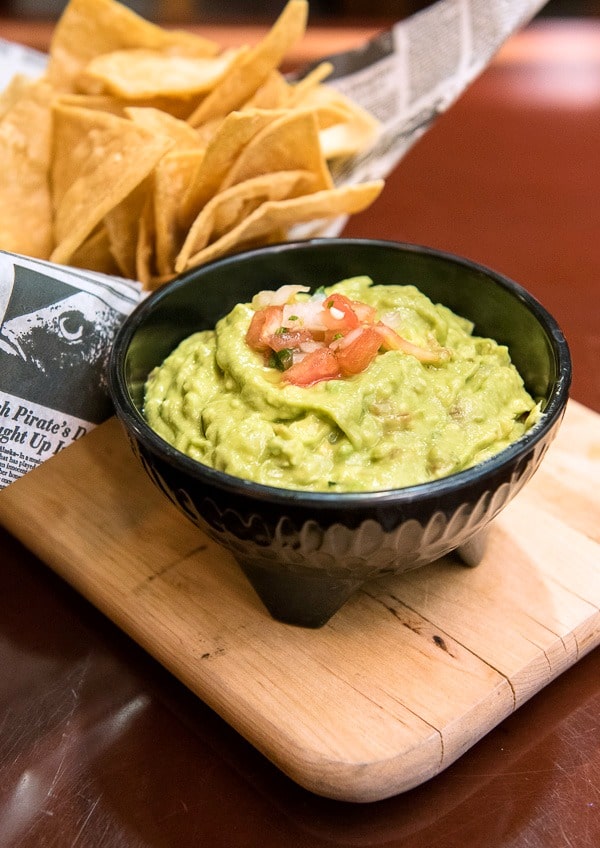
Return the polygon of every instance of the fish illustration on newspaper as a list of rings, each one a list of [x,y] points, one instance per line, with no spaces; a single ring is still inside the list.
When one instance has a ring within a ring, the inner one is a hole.
[[[107,361],[114,336],[124,318],[141,299],[141,287],[135,282],[58,266],[39,260],[16,257],[0,251],[0,485],[4,486],[85,434],[111,414],[106,375]]]

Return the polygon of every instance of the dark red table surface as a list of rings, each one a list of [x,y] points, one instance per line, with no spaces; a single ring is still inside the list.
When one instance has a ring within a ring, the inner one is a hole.
[[[439,776],[404,795],[370,805],[351,805],[316,797],[294,784],[10,535],[0,529],[0,847],[159,848],[199,846],[214,848],[325,848],[329,846],[388,846],[392,848],[594,848],[600,845],[600,651],[592,652],[512,715]],[[347,235],[390,238],[441,247],[495,268],[526,286],[557,317],[570,343],[574,362],[573,398],[600,412],[600,25],[592,22],[557,21],[534,24],[510,41],[490,67],[401,161],[374,207],[348,224]],[[44,46],[48,30],[0,20],[0,37],[19,33],[23,42]],[[331,50],[363,34],[330,30]]]

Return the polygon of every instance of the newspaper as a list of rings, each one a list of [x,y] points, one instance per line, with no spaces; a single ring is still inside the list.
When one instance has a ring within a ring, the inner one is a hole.
[[[112,409],[107,386],[106,367],[111,345],[117,328],[140,300],[142,289],[138,283],[90,272],[83,272],[42,261],[0,252],[0,485],[5,486],[87,433],[90,429],[110,416]]]
[[[139,283],[0,252],[0,489],[54,455],[110,416],[112,410],[106,384],[106,366],[113,338],[122,321],[145,295]],[[331,170],[336,184],[353,184],[387,176],[417,140],[482,71],[509,36],[525,24],[545,5],[539,0],[441,0],[374,37],[358,49],[322,58],[332,62],[333,72],[327,81],[373,114],[381,123],[381,132],[371,150],[345,161],[332,163]],[[44,70],[44,55],[0,39],[0,90],[16,72],[34,77]],[[342,232],[344,218],[296,228],[289,237],[334,236]]]

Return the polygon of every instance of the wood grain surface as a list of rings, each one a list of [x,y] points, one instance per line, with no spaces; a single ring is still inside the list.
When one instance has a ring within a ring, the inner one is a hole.
[[[324,628],[314,631],[285,625],[271,620],[231,557],[185,520],[155,489],[138,466],[117,421],[113,418],[0,493],[0,521],[30,549],[148,651],[296,782],[323,796],[354,801],[382,799],[418,785],[447,767],[499,722],[600,642],[600,415],[571,400],[562,428],[535,477],[493,524],[485,560],[477,569],[462,568],[451,556],[401,577],[383,579],[365,586]]]

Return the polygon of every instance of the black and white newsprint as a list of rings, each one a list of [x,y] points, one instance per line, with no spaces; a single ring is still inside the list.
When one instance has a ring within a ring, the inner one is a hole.
[[[84,272],[0,251],[0,489],[79,438],[112,414],[106,376],[107,360],[116,330],[141,299],[141,288],[138,283],[89,272]]]

